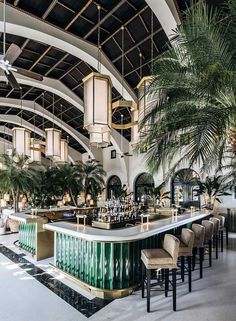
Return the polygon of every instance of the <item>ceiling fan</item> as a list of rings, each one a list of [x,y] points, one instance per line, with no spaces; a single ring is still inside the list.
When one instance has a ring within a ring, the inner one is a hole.
[[[3,11],[3,24],[4,28],[3,37],[3,54],[0,54],[0,71],[2,71],[5,75],[8,81],[13,89],[20,89],[20,86],[15,77],[13,73],[14,72],[18,73],[25,76],[32,78],[36,80],[41,81],[43,80],[43,76],[34,72],[22,68],[16,67],[14,67],[13,64],[20,55],[22,53],[22,49],[17,45],[13,43],[10,46],[6,52],[6,0],[4,0]]]

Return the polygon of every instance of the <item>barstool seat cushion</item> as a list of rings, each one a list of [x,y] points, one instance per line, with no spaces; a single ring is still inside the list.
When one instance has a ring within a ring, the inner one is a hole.
[[[186,245],[181,241],[180,242],[179,251],[178,256],[192,256],[192,248],[188,248],[190,247]]]
[[[170,269],[175,268],[176,266],[174,263],[174,261],[170,254],[166,251],[162,249],[143,249],[141,252],[141,259],[148,270],[149,269],[159,269],[157,268]]]

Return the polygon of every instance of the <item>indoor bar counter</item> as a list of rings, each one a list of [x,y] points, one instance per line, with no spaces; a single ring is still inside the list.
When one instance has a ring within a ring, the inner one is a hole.
[[[161,247],[164,234],[169,233],[179,235],[182,227],[191,226],[192,222],[201,222],[201,220],[209,216],[209,213],[198,211],[197,212],[184,214],[172,217],[115,230],[104,230],[83,225],[66,222],[60,222],[44,224],[44,228],[49,231],[54,232],[54,267],[60,270],[77,281],[96,296],[115,298],[125,296],[131,293],[140,283],[140,275],[141,270],[140,259],[141,249]]]
[[[10,214],[10,219],[17,221],[19,224],[19,238],[16,245],[29,254],[31,254],[36,261],[44,259],[53,256],[54,250],[54,237],[53,232],[47,231],[43,228],[43,224],[50,222],[64,220],[76,220],[75,216],[71,218],[68,217],[64,218],[64,214],[73,212],[77,208],[73,207],[65,207],[63,208],[40,209],[34,210],[28,210],[18,213]]]

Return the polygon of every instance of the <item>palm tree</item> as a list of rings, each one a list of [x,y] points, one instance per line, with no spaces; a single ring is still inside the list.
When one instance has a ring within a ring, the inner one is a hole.
[[[170,191],[164,191],[165,183],[166,182],[162,182],[161,184],[156,187],[151,188],[148,190],[148,194],[152,197],[153,200],[154,212],[156,212],[156,206],[157,200],[160,206],[163,207],[164,205],[165,200],[170,199]]]
[[[13,150],[12,155],[5,154],[1,155],[0,160],[3,165],[3,169],[0,170],[0,190],[4,192],[11,192],[13,199],[13,206],[16,212],[19,211],[18,205],[20,194],[26,194],[30,192],[33,192],[38,182],[38,173],[29,163],[29,157],[22,155],[17,155],[15,150]]]
[[[88,194],[91,194],[94,200],[96,200],[97,195],[103,191],[105,184],[105,180],[106,173],[103,169],[102,165],[100,164],[95,160],[90,160],[84,163],[80,161],[77,162],[75,166],[82,183],[84,195],[84,199],[86,203]]]
[[[207,176],[205,180],[206,181],[198,181],[198,187],[199,187],[196,191],[198,195],[203,195],[205,200],[205,206],[209,208],[213,209],[215,202],[217,202],[221,203],[220,197],[223,196],[227,196],[232,194],[229,193],[225,191],[228,189],[228,186],[224,184],[224,177],[221,175],[215,175],[212,177]]]
[[[61,195],[65,195],[67,192],[70,196],[74,206],[77,206],[77,196],[82,190],[82,185],[80,173],[78,172],[77,167],[72,164],[64,164],[60,165],[57,165],[57,167],[54,173],[54,176],[57,186],[59,186],[61,190]]]
[[[235,0],[229,0],[225,10],[216,9],[214,10],[207,6],[203,0],[193,4],[186,10],[184,21],[174,33],[173,39],[165,52],[154,61],[153,80],[148,93],[156,97],[155,102],[150,104],[148,111],[141,124],[141,129],[146,130],[137,149],[147,151],[147,161],[151,170],[157,171],[161,164],[168,164],[173,171],[183,162],[188,163],[190,167],[196,163],[200,164],[204,169],[223,160],[226,152],[236,153],[234,146],[236,142],[236,128],[234,120],[236,116],[236,56],[235,52],[236,36],[236,4]]]

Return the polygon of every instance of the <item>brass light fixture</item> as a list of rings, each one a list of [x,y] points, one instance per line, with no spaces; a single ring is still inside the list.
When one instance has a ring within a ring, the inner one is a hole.
[[[45,155],[53,160],[59,160],[61,155],[61,131],[58,129],[54,128],[54,110],[55,106],[54,107],[55,102],[55,98],[53,93],[53,127],[45,129],[46,141]]]
[[[12,129],[13,135],[13,147],[18,155],[25,155],[30,157],[31,153],[30,146],[30,138],[31,132],[27,129],[22,127],[23,123],[23,117],[22,96],[22,88],[20,88],[21,104],[21,127],[15,127]]]
[[[93,72],[83,79],[84,87],[84,126],[87,130],[90,135],[90,142],[91,146],[102,147],[107,147],[110,143],[111,119],[111,109],[112,85],[110,77],[106,75],[101,74],[101,57],[100,34],[100,12],[101,8],[99,4],[97,7],[98,11],[98,72]]]

